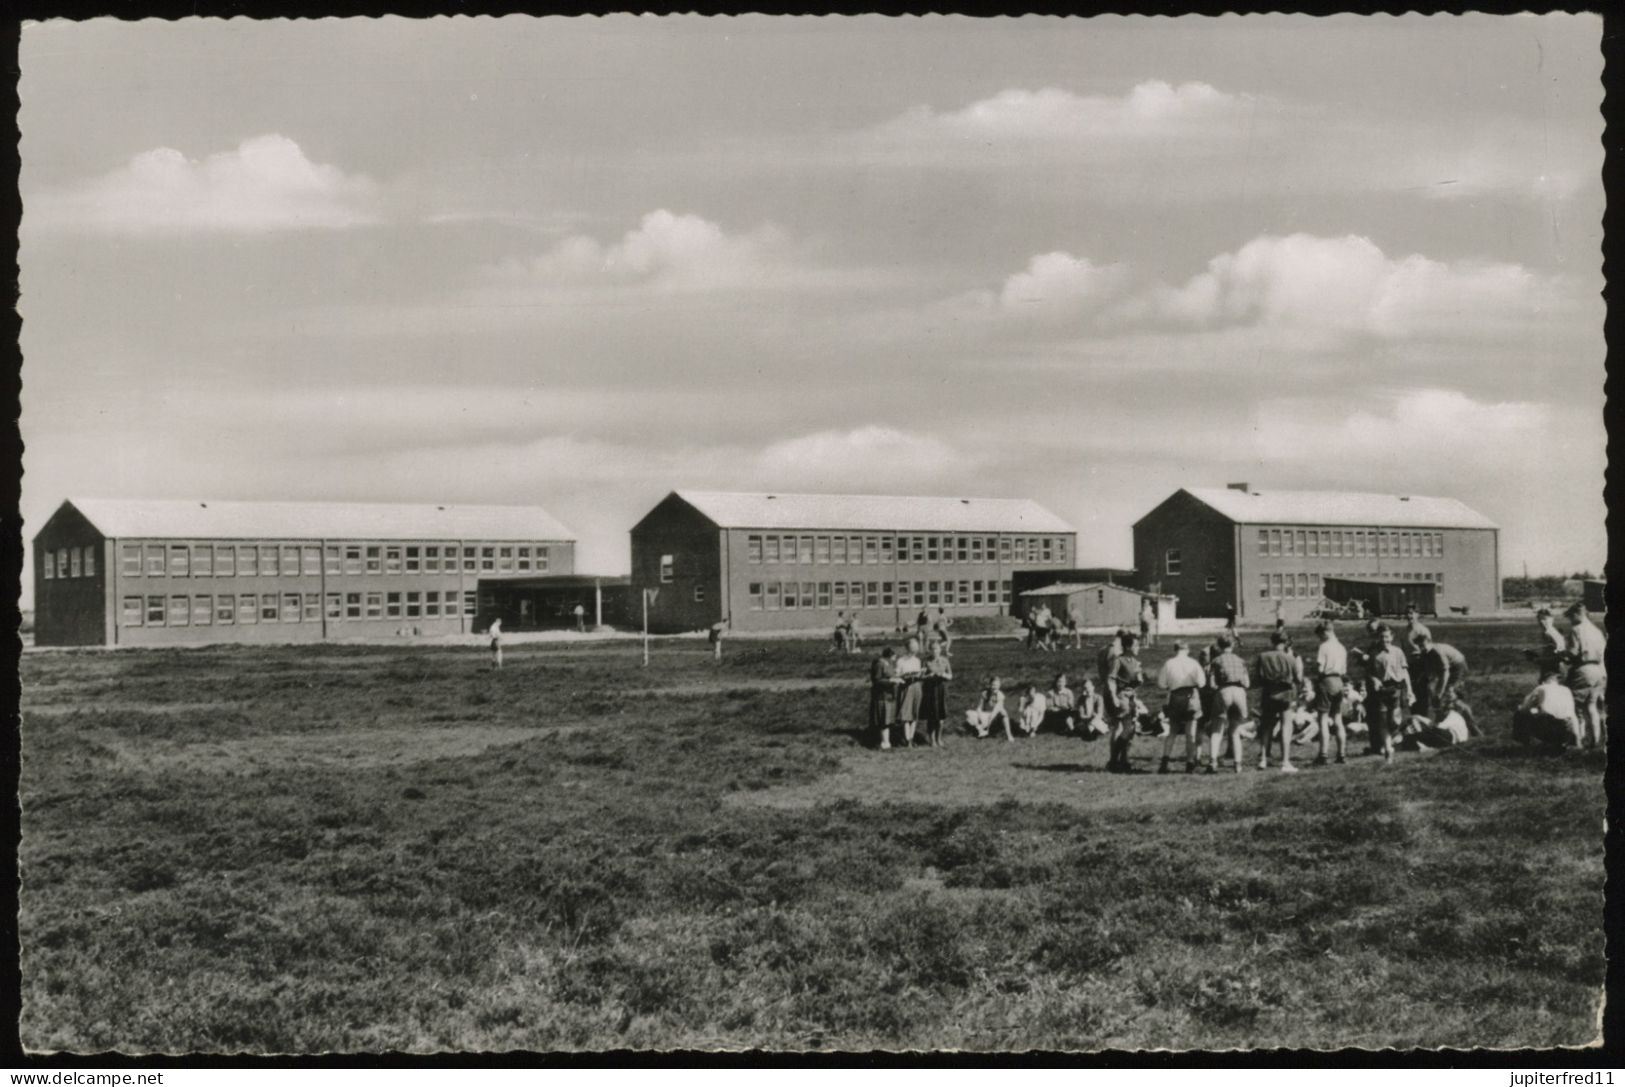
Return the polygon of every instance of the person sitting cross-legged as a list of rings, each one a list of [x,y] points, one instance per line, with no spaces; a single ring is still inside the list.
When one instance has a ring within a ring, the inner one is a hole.
[[[1561,674],[1555,666],[1544,669],[1538,685],[1527,695],[1513,715],[1512,728],[1513,739],[1522,744],[1536,744],[1546,748],[1559,750],[1571,746],[1579,746],[1584,740],[1573,692],[1561,680]]]
[[[1000,676],[990,676],[980,695],[976,706],[966,712],[966,723],[979,739],[989,736],[994,725],[1001,725],[1007,741],[1013,741],[1009,716],[1006,711]]]

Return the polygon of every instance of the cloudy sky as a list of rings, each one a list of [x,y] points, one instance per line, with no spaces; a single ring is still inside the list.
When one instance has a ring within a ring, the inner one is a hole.
[[[1131,522],[1181,484],[1360,489],[1458,496],[1502,524],[1504,568],[1599,569],[1604,559],[1599,18],[1555,17],[1104,19],[654,18],[41,24],[25,28],[21,51],[24,508],[29,536],[66,495],[543,503],[579,531],[585,568],[624,571],[628,525],[673,487],[1033,496],[1077,524],[1084,561],[1128,563]]]

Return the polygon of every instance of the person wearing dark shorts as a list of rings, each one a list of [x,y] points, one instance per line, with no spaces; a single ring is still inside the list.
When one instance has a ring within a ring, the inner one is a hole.
[[[1427,688],[1426,703],[1430,712],[1426,715],[1435,720],[1441,720],[1452,711],[1460,714],[1471,735],[1478,736],[1482,734],[1465,699],[1464,688],[1468,667],[1465,656],[1453,646],[1433,641],[1431,633],[1424,633],[1418,639],[1419,654],[1418,661],[1420,675],[1412,678],[1414,683]]]
[[[1336,737],[1336,763],[1346,763],[1346,732],[1344,724],[1345,686],[1349,656],[1330,623],[1321,622],[1315,629],[1320,641],[1315,662],[1314,707],[1319,723],[1319,749],[1314,765],[1326,765],[1328,749],[1332,735]]]
[[[1396,733],[1407,716],[1407,709],[1413,702],[1407,654],[1395,643],[1392,631],[1385,623],[1378,626],[1378,650],[1368,660],[1368,681],[1372,688],[1368,721],[1373,746],[1386,762],[1392,762]]]
[[[1197,766],[1197,731],[1202,709],[1201,692],[1207,684],[1207,675],[1201,664],[1189,655],[1187,643],[1180,641],[1175,644],[1174,655],[1165,662],[1159,674],[1159,684],[1168,694],[1163,711],[1170,725],[1163,742],[1163,752],[1158,773],[1169,773],[1173,746],[1176,736],[1183,735],[1185,739],[1185,773],[1195,773]]]
[[[1244,742],[1239,733],[1241,726],[1249,718],[1248,693],[1250,678],[1246,664],[1235,651],[1235,640],[1226,634],[1219,639],[1208,673],[1215,700],[1215,717],[1210,733],[1210,772],[1217,772],[1220,760],[1221,742],[1232,751],[1235,773],[1241,772]]]
[[[1110,755],[1107,767],[1109,772],[1126,773],[1138,772],[1131,767],[1129,756],[1133,738],[1138,727],[1137,712],[1140,706],[1136,691],[1143,681],[1142,665],[1137,656],[1138,638],[1131,632],[1126,632],[1121,639],[1121,652],[1112,658],[1105,685],[1106,707],[1113,726]]]
[[[1294,774],[1298,770],[1291,762],[1292,735],[1290,718],[1303,678],[1301,661],[1286,650],[1287,638],[1281,630],[1271,634],[1271,648],[1260,655],[1255,662],[1253,672],[1260,684],[1260,732],[1261,750],[1258,766],[1260,770],[1268,770],[1271,745],[1276,734],[1280,734],[1282,745],[1281,772]]]
[[[1605,636],[1591,621],[1584,604],[1575,604],[1564,612],[1571,628],[1565,646],[1564,658],[1569,667],[1566,685],[1573,694],[1582,728],[1583,741],[1599,748],[1603,746],[1603,709],[1606,697]]]

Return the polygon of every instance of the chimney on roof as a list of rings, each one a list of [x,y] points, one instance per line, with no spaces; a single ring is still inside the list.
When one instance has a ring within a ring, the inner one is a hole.
[[[1237,490],[1243,493],[1248,493],[1250,489],[1249,484],[1245,482],[1233,482],[1227,484],[1227,489]]]

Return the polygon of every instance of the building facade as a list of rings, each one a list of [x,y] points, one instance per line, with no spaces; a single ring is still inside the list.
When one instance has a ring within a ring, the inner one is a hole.
[[[664,632],[701,629],[725,619],[738,631],[797,630],[832,627],[837,613],[858,614],[860,625],[894,627],[911,624],[919,610],[943,608],[953,615],[1006,615],[1011,603],[1011,580],[1016,569],[1069,567],[1076,554],[1076,530],[1040,505],[1027,500],[703,492],[681,491],[669,494],[631,530],[632,585],[636,592],[649,590],[649,629]]]
[[[144,646],[222,642],[300,642],[406,633],[430,635],[460,633],[482,628],[494,601],[490,586],[505,579],[574,572],[574,536],[545,511],[532,507],[94,500],[66,501],[34,537],[35,642],[43,646],[101,645]]]
[[[1134,561],[1142,589],[1176,595],[1181,616],[1218,617],[1233,603],[1240,618],[1272,619],[1278,602],[1286,619],[1302,619],[1324,597],[1324,577],[1431,582],[1439,610],[1451,607],[1489,613],[1501,607],[1497,525],[1455,499],[1342,492],[1258,491],[1239,483],[1223,488],[1190,488],[1177,491],[1134,525]]]

